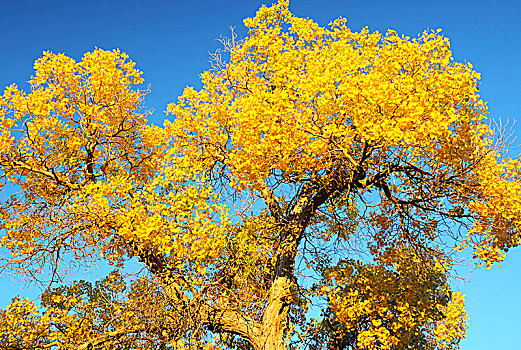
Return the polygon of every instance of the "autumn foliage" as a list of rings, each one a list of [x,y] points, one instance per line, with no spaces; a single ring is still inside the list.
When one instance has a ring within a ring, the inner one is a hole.
[[[288,2],[282,0],[243,21],[250,33],[244,40],[223,40],[224,49],[213,56],[212,68],[201,75],[202,89],[188,88],[167,110],[168,118],[162,127],[148,124],[141,73],[123,52],[97,49],[77,60],[47,51],[35,64],[29,93],[9,85],[0,99],[0,171],[3,192],[0,207],[0,245],[4,248],[3,271],[29,277],[47,287],[38,304],[18,296],[0,315],[0,347],[8,349],[291,349],[456,349],[468,326],[463,294],[451,291],[449,283],[455,257],[463,248],[472,251],[477,263],[489,267],[503,260],[506,251],[520,243],[521,206],[519,160],[506,157],[505,135],[489,126],[486,105],[479,96],[479,75],[470,64],[453,61],[449,40],[438,31],[428,31],[413,39],[390,30],[384,34],[365,29],[353,33],[341,17],[324,28],[309,19],[298,18],[288,11]],[[116,269],[101,281],[65,283],[67,274],[105,260]],[[129,271],[126,262],[140,263],[140,271]]]

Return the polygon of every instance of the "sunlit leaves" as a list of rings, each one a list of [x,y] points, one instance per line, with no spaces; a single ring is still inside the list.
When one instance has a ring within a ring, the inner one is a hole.
[[[328,325],[337,324],[336,328],[330,329],[337,341],[350,339],[351,343],[363,349],[404,349],[409,347],[433,349],[448,349],[457,346],[458,340],[464,337],[466,328],[466,314],[463,308],[463,297],[458,293],[452,293],[447,283],[445,272],[440,264],[426,258],[418,256],[411,250],[402,250],[390,259],[373,265],[344,261],[324,273],[325,285],[320,288],[321,292],[327,294],[330,301],[329,314],[327,318]],[[447,332],[447,327],[454,330]]]
[[[0,204],[0,245],[10,252],[2,267],[36,278],[49,276],[51,284],[61,280],[71,268],[86,268],[102,259],[122,270],[130,260],[144,269],[138,277],[124,279],[117,271],[94,285],[83,281],[45,291],[39,313],[34,303],[18,298],[0,316],[1,345],[56,348],[62,344],[84,347],[163,349],[190,346],[207,349],[284,349],[291,343],[311,349],[456,349],[468,326],[462,294],[451,291],[449,277],[456,251],[470,247],[479,264],[491,265],[501,261],[509,249],[520,244],[521,184],[518,160],[508,159],[505,135],[487,125],[487,108],[479,94],[480,76],[470,63],[454,62],[448,41],[438,29],[412,38],[393,32],[352,31],[342,17],[323,27],[310,19],[298,18],[289,11],[289,3],[282,0],[243,21],[250,34],[242,40],[223,40],[228,61],[216,54],[211,70],[201,73],[202,89],[187,87],[180,98],[166,109],[172,120],[160,126],[149,125],[143,105],[142,74],[123,52],[97,49],[77,61],[65,55],[46,52],[36,62],[29,93],[9,85],[0,99],[0,176],[11,191]],[[306,318],[320,307],[320,319]]]

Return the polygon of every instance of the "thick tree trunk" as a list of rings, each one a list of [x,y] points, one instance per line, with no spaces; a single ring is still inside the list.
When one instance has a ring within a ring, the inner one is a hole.
[[[294,263],[298,245],[298,239],[301,235],[301,231],[296,234],[286,233],[285,241],[279,254],[274,272],[275,276],[269,291],[268,300],[264,314],[253,345],[256,350],[283,350],[287,349],[286,341],[289,324],[289,311],[293,301],[296,284],[293,273],[294,267]]]
[[[287,325],[289,311],[292,295],[291,291],[293,283],[288,277],[276,277],[271,288],[268,302],[259,331],[256,337],[253,345],[256,350],[286,350],[286,345],[285,333]]]

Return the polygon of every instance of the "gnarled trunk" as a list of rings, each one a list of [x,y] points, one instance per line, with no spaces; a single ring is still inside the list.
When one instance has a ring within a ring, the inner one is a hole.
[[[285,331],[287,327],[288,317],[292,296],[291,290],[293,286],[294,282],[287,277],[283,276],[275,279],[271,288],[267,306],[263,316],[262,323],[253,344],[255,350],[285,350],[286,346]]]

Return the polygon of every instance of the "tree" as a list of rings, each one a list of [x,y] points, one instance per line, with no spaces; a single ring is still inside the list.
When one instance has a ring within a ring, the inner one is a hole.
[[[470,64],[453,62],[448,40],[438,32],[426,32],[414,39],[391,32],[350,31],[342,17],[325,27],[290,14],[287,1],[282,0],[244,21],[250,35],[242,41],[224,40],[224,50],[215,54],[212,69],[202,74],[200,91],[189,88],[167,109],[173,120],[160,127],[147,124],[141,73],[123,52],[97,49],[78,62],[64,55],[47,52],[36,63],[28,94],[11,85],[0,100],[0,167],[5,198],[0,207],[1,245],[10,252],[2,261],[3,269],[46,284],[39,308],[28,299],[16,298],[0,315],[0,345],[7,349],[268,349],[456,349],[468,325],[463,296],[448,286],[456,253],[468,247],[479,263],[490,267],[520,242],[521,184],[519,161],[503,154],[509,147],[504,133],[487,126],[487,109],[479,94],[479,77]],[[70,269],[86,268],[103,259],[116,267],[103,281],[62,284]],[[131,275],[123,264],[138,260],[144,269]]]

